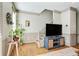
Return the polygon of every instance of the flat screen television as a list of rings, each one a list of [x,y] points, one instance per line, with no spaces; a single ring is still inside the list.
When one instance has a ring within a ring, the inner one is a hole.
[[[62,35],[62,25],[56,24],[46,24],[46,36],[53,36],[58,35]]]

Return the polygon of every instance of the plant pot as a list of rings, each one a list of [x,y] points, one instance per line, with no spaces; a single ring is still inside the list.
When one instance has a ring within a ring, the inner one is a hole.
[[[19,40],[19,36],[15,35],[13,38],[14,41],[18,41]]]

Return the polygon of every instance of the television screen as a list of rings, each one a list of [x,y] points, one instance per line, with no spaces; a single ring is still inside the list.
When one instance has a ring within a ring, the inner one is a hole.
[[[51,36],[58,35],[62,35],[62,25],[54,24],[46,24],[46,36]]]

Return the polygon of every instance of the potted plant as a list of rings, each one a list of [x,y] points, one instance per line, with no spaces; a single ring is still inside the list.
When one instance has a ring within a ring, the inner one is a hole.
[[[9,33],[9,37],[10,35],[12,37],[13,35],[13,40],[16,41],[19,39],[20,39],[20,45],[23,45],[24,41],[23,43],[23,37],[25,29],[21,28],[17,28],[13,31],[12,29]]]

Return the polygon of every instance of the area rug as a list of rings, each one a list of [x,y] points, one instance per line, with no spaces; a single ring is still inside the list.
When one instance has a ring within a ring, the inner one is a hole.
[[[75,51],[78,49],[71,47],[69,47],[67,48],[55,51],[50,52],[43,54],[37,55],[40,56],[77,56],[77,53]]]

